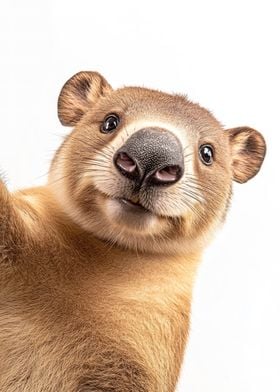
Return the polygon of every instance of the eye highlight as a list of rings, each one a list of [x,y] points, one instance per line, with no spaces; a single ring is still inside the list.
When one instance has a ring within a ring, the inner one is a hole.
[[[103,133],[110,133],[114,131],[117,127],[120,121],[119,117],[115,114],[109,114],[105,119],[101,125],[100,131]]]
[[[213,163],[213,156],[214,158],[213,148],[212,146],[208,144],[204,144],[199,147],[199,155],[201,160],[204,164],[209,166],[210,165]]]

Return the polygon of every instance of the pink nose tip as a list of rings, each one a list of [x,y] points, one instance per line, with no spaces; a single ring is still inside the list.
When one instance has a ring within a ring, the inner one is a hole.
[[[167,183],[170,182],[174,182],[177,180],[180,175],[181,171],[180,167],[176,165],[172,165],[174,166],[170,166],[164,167],[164,168],[157,171],[156,172],[154,175],[155,179],[159,181],[159,182],[163,182]]]
[[[118,167],[128,173],[131,173],[135,171],[136,167],[136,163],[124,152],[120,152],[117,157],[115,162]]]

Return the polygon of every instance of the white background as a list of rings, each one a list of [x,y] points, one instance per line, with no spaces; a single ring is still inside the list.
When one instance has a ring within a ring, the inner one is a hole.
[[[69,131],[60,125],[56,116],[57,97],[62,84],[74,73],[80,70],[96,70],[104,74],[111,84],[116,87],[124,84],[143,85],[164,90],[185,93],[213,111],[226,127],[249,125],[261,131],[267,140],[268,154],[260,174],[247,184],[235,186],[232,207],[225,226],[206,253],[198,275],[194,296],[191,335],[177,392],[272,392],[280,391],[280,300],[279,211],[280,107],[279,14],[277,1],[144,1],[62,1],[0,0],[0,107],[1,119],[0,166],[11,189],[44,183],[50,160],[63,135]]]

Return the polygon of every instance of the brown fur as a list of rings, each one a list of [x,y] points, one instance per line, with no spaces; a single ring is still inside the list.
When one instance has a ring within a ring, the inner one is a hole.
[[[246,128],[224,131],[218,121],[206,110],[183,97],[141,88],[124,88],[114,91],[100,74],[82,71],[66,83],[60,95],[58,111],[61,123],[75,127],[56,154],[51,167],[49,182],[45,187],[29,189],[10,194],[0,180],[0,342],[0,390],[5,392],[108,391],[170,392],[175,390],[188,333],[192,287],[199,259],[203,250],[216,228],[223,220],[230,200],[232,179],[244,182],[256,174],[260,167],[265,153],[265,144],[261,135],[252,129]],[[112,157],[118,146],[148,122],[171,129],[181,141],[185,152],[185,164],[189,171],[179,183],[165,189],[155,191],[147,190],[135,196],[128,181],[120,177],[112,165]],[[115,218],[111,202],[115,197],[137,198],[156,214],[148,223]],[[110,135],[100,133],[100,126],[107,113],[117,113],[121,119],[119,129]],[[208,167],[202,164],[197,153],[199,146],[205,143],[214,145],[214,164]]]

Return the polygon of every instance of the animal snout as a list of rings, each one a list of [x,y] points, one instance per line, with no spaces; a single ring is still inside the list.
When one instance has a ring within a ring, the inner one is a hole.
[[[175,135],[165,130],[150,128],[140,130],[133,134],[121,148],[116,153],[114,157],[114,163],[118,171],[123,175],[139,185],[143,183],[150,185],[170,185],[175,183],[180,180],[184,172],[184,159],[182,145]]]

